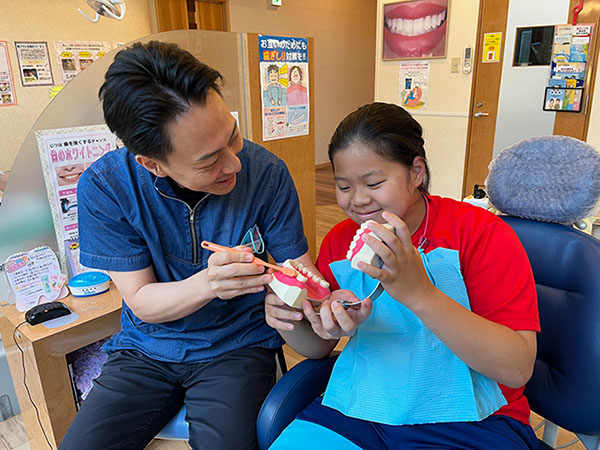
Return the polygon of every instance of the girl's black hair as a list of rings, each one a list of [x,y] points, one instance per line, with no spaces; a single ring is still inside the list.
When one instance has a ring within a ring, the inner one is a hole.
[[[190,53],[175,44],[155,41],[151,41],[144,44],[137,42],[130,47],[118,52],[105,75],[105,80],[99,92],[106,124],[124,143],[130,152],[165,161],[171,152],[172,148],[166,128],[177,116],[189,111],[193,105],[204,105],[210,88],[220,95],[222,78],[219,72],[198,60]]]
[[[331,139],[328,149],[328,154],[331,164],[336,153],[344,150],[355,143],[359,143],[369,146],[381,157],[387,160],[398,162],[411,169],[415,157],[419,156],[423,159],[425,166],[425,175],[419,190],[424,193],[428,193],[430,175],[424,147],[423,132],[421,125],[403,108],[395,104],[376,102],[361,107],[344,118],[335,131]]]

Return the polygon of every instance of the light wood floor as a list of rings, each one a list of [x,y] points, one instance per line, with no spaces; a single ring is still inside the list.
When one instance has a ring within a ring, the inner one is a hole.
[[[346,217],[342,210],[336,204],[332,172],[330,166],[318,166],[316,173],[317,193],[316,197],[317,219],[317,248],[319,248],[322,240],[331,227]],[[30,448],[20,415],[0,423],[0,450],[30,450]],[[180,441],[169,441],[156,439],[145,450],[186,450],[191,449],[187,443]],[[284,350],[288,367],[292,367],[304,358],[285,345]],[[574,437],[572,433],[561,430],[559,434],[558,443],[560,445],[570,442]],[[531,421],[534,427],[542,420],[538,415],[532,413]],[[569,448],[575,450],[586,450],[580,442]],[[337,349],[343,348],[345,340],[338,345]],[[541,438],[542,429],[537,432]]]

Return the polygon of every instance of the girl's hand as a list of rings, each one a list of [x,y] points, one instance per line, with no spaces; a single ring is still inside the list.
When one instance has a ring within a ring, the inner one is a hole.
[[[350,290],[337,290],[326,300],[322,301],[318,316],[309,301],[303,301],[303,307],[304,315],[310,323],[314,332],[323,339],[327,340],[338,339],[343,336],[351,336],[355,334],[357,327],[365,321],[371,313],[372,309],[372,301],[368,298],[364,299],[358,307],[352,308],[345,310],[338,300],[355,301],[360,301]]]
[[[265,298],[265,318],[268,325],[279,331],[285,331],[289,332],[295,330],[294,322],[300,322],[303,318],[303,313],[289,306],[281,300],[278,296],[271,292],[269,292]]]
[[[405,222],[392,213],[384,212],[381,216],[394,227],[395,233],[387,229],[380,224],[373,222],[369,222],[369,227],[382,241],[368,235],[363,236],[364,241],[368,244],[383,261],[383,268],[378,268],[363,262],[359,262],[359,269],[370,276],[380,281],[388,294],[412,310],[420,303],[426,301],[431,295],[435,288],[428,278],[417,249],[412,245],[410,233]]]

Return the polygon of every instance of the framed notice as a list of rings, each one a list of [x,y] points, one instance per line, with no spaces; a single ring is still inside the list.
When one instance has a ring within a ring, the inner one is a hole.
[[[435,2],[428,0],[407,0],[383,5],[383,60],[397,60],[443,58],[446,56],[450,0],[439,0]]]
[[[32,86],[52,86],[54,82],[51,67],[47,42],[15,42],[17,56],[21,80],[23,87]]]

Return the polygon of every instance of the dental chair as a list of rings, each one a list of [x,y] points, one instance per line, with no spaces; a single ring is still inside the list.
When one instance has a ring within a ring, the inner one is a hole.
[[[600,207],[600,154],[592,147],[576,139],[559,136],[548,136],[525,140],[505,149],[491,164],[486,186],[491,205],[504,214],[503,218],[514,230],[520,239],[530,259],[537,288],[541,330],[537,338],[538,350],[533,376],[527,384],[525,392],[533,411],[545,419],[540,449],[555,449],[558,426],[575,433],[587,449],[600,450],[600,241],[571,225],[595,214]],[[274,387],[265,401],[258,417],[257,428],[259,447],[266,450],[297,414],[325,390],[336,356],[320,360],[306,360],[291,369]]]

